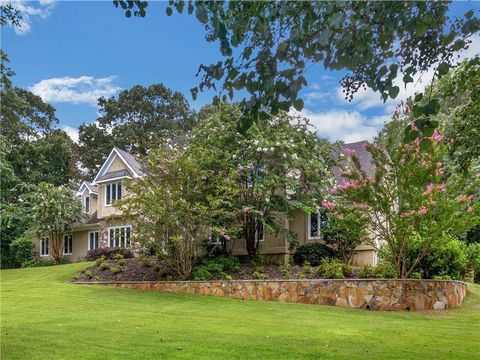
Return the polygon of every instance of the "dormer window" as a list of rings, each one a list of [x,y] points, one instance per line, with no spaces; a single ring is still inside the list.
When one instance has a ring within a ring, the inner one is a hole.
[[[117,183],[112,183],[105,185],[105,203],[107,206],[111,205],[114,200],[120,200],[122,197],[122,187],[121,182],[115,182]]]
[[[90,214],[90,196],[85,196],[84,199],[84,212],[88,214],[89,212]]]

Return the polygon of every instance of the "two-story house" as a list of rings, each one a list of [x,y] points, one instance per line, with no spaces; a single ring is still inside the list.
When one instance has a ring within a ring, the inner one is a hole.
[[[88,251],[100,247],[131,247],[133,243],[132,239],[135,231],[134,224],[123,221],[120,217],[116,218],[120,213],[119,209],[115,207],[115,202],[129,193],[124,184],[125,179],[141,178],[144,174],[140,164],[132,155],[127,152],[114,147],[92,182],[83,182],[76,194],[82,202],[85,215],[82,221],[73,225],[71,234],[64,235],[64,255],[73,260],[85,257]],[[308,214],[298,210],[291,219],[285,218],[285,227],[295,233],[300,244],[322,241],[322,227],[325,223],[321,213]],[[257,235],[260,247],[259,252],[274,259],[285,260],[290,255],[289,244],[286,236],[282,234],[275,234],[268,231],[259,231]],[[362,245],[357,248],[353,263],[358,265],[369,264],[376,264],[377,258],[375,249],[369,245]],[[371,156],[364,148],[364,141],[345,145],[350,149],[354,149],[364,168],[370,173],[373,169]],[[39,257],[49,257],[48,237],[34,238]],[[245,242],[236,240],[233,250],[234,255],[246,255]]]

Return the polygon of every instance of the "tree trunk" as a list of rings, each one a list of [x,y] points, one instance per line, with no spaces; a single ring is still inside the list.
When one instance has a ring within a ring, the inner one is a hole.
[[[62,234],[55,233],[51,233],[50,239],[51,243],[50,245],[51,249],[51,254],[53,259],[56,263],[60,263],[60,258],[62,254],[62,247],[63,243],[62,238]]]
[[[244,234],[246,243],[246,247],[248,255],[248,256],[252,258],[255,257],[257,252],[255,234],[255,223],[251,224],[253,223],[247,214],[244,225]]]

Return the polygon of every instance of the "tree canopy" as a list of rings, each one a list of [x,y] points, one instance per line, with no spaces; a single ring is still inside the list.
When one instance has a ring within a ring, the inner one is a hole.
[[[117,146],[126,150],[135,155],[146,155],[147,151],[155,147],[165,139],[175,137],[190,130],[195,122],[195,117],[187,101],[181,93],[172,91],[162,84],[155,84],[145,87],[136,85],[130,89],[122,91],[115,97],[107,98],[101,97],[98,101],[100,115],[95,124],[84,124],[79,127],[79,144],[82,161],[91,176],[95,173],[113,146]]]
[[[201,64],[197,75],[201,77],[200,84],[191,89],[193,98],[205,88],[215,89],[218,94],[213,101],[233,99],[235,90],[244,90],[250,94],[250,98],[241,100],[244,115],[241,119],[242,128],[247,129],[253,121],[292,107],[302,110],[304,102],[299,96],[299,91],[307,85],[305,74],[311,66],[321,62],[326,69],[347,71],[341,82],[348,100],[362,87],[368,87],[378,92],[381,99],[396,98],[401,88],[393,81],[399,76],[404,84],[413,83],[415,75],[434,68],[437,75],[444,75],[455,59],[455,53],[468,47],[470,36],[478,31],[480,22],[472,9],[462,17],[454,18],[449,15],[449,3],[433,1],[419,2],[369,2],[353,1],[343,2],[309,1],[176,1],[170,1],[165,13],[170,16],[175,12],[193,14],[204,27],[206,41],[219,43],[222,60],[210,65]],[[123,9],[126,16],[146,17],[148,1],[114,1],[114,5]]]

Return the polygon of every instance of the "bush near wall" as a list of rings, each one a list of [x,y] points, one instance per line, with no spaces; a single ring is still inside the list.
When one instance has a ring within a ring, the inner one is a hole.
[[[317,266],[325,259],[334,258],[334,253],[329,247],[324,244],[320,243],[312,243],[310,244],[305,244],[298,247],[293,257],[295,264],[302,265],[306,262],[313,266]]]
[[[10,245],[14,260],[17,266],[22,266],[22,264],[32,261],[35,257],[35,246],[33,242],[30,238],[25,237],[21,237],[14,240]]]

